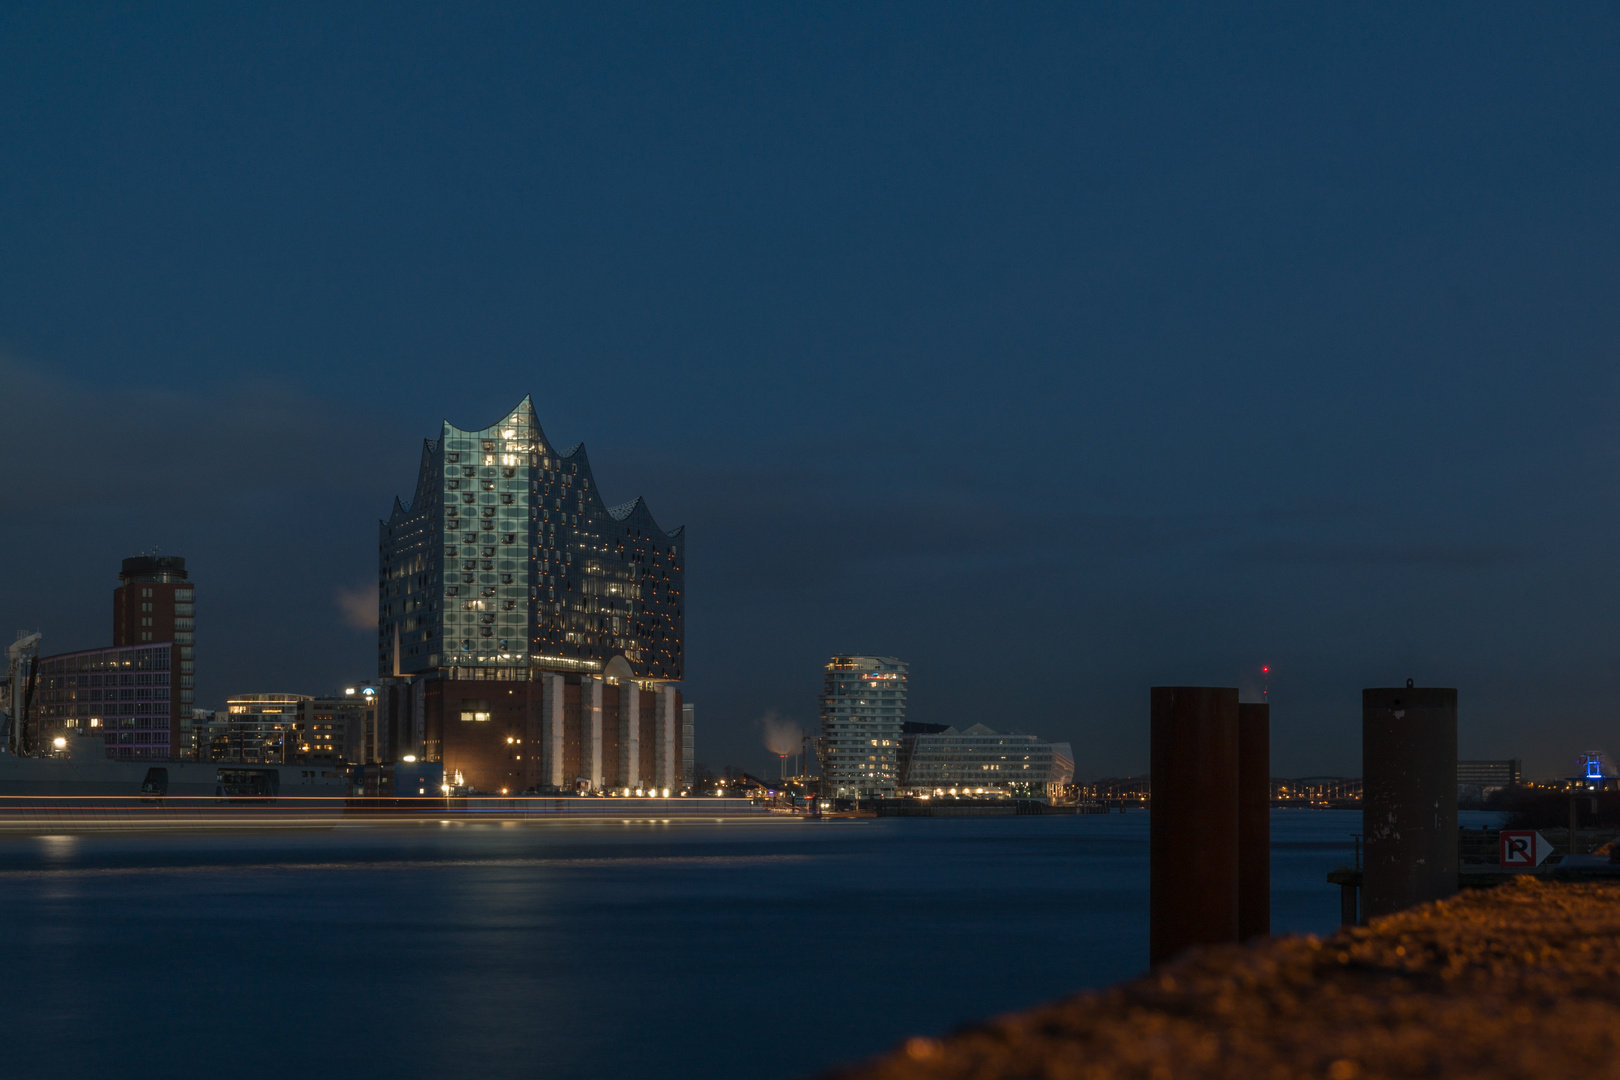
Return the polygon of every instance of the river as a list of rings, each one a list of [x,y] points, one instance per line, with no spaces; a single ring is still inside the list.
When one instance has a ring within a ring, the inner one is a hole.
[[[678,823],[431,824],[265,832],[0,838],[0,907],[5,943],[6,1077],[544,1077],[548,1078],[795,1077],[873,1053],[912,1033],[928,1033],[1141,973],[1147,957],[1147,814],[1109,816]],[[1273,811],[1273,931],[1332,933],[1339,899],[1323,875],[1349,859],[1359,811]]]

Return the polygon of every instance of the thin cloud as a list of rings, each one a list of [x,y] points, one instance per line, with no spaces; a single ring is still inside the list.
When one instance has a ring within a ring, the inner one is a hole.
[[[376,630],[378,623],[378,601],[376,593],[362,588],[353,590],[347,589],[338,589],[335,602],[342,614],[344,624],[359,630]]]
[[[26,402],[0,431],[0,454],[14,464],[8,498],[16,509],[49,510],[76,507],[179,505],[191,510],[283,493],[364,492],[379,489],[389,477],[400,474],[400,446],[410,447],[412,440],[375,423],[359,424],[337,404],[278,386],[243,384],[190,391],[106,390],[0,357],[0,379],[13,401]]]
[[[1529,549],[1517,546],[1455,543],[1346,543],[1303,541],[1284,541],[1243,546],[1232,553],[1234,561],[1250,563],[1283,563],[1313,565],[1357,565],[1463,569],[1487,568],[1529,561],[1535,554]]]

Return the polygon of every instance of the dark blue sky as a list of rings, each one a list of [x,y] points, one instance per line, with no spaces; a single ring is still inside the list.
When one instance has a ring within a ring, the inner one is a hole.
[[[1359,688],[1405,680],[1460,687],[1464,756],[1523,756],[1532,774],[1568,774],[1585,749],[1617,752],[1620,480],[1620,15],[1603,6],[1145,5],[748,5],[703,7],[281,6],[277,11],[12,4],[0,9],[0,440],[5,465],[0,620],[46,631],[49,652],[106,643],[118,559],[153,545],[187,557],[199,585],[199,702],[252,691],[320,692],[374,672],[372,637],[344,623],[342,595],[373,587],[376,521],[412,483],[420,438],[492,421],[530,392],[553,442],[586,441],[609,500],[645,495],[662,525],[689,527],[688,696],[699,705],[701,761],[763,767],[757,720],[769,709],[811,726],[824,656],[837,649],[890,653],[911,661],[913,718],[1018,728],[1072,741],[1085,776],[1145,769],[1147,686],[1167,682],[1258,686],[1258,664],[1274,664],[1274,764],[1281,775],[1359,769]]]

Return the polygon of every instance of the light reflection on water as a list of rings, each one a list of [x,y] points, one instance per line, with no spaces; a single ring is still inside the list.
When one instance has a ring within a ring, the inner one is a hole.
[[[703,824],[573,823],[520,827],[438,825],[230,835],[158,834],[0,840],[0,907],[6,926],[7,1074],[14,1077],[166,1076],[629,1077],[797,1076],[881,1050],[908,1033],[930,1032],[1138,974],[1146,963],[1147,814],[1080,817]],[[1277,931],[1332,932],[1339,898],[1323,876],[1349,859],[1359,812],[1274,811],[1273,924]]]

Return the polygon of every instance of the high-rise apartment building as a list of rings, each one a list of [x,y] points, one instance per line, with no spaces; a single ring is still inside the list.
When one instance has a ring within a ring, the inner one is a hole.
[[[143,555],[122,560],[119,586],[113,592],[113,646],[41,658],[37,750],[55,736],[80,731],[102,731],[109,756],[122,759],[169,760],[196,756],[192,725],[193,700],[194,594],[182,557]]]
[[[399,501],[379,530],[378,761],[442,761],[447,777],[460,773],[463,785],[487,791],[679,788],[682,774],[678,684],[684,673],[684,530],[663,531],[640,498],[610,507],[595,483],[582,444],[560,452],[549,442],[527,396],[506,417],[484,429],[464,430],[444,422],[439,438],[423,445],[415,491],[408,507]]]
[[[194,696],[195,597],[193,584],[188,579],[184,557],[144,555],[123,559],[119,585],[113,593],[113,643],[115,647],[158,642],[172,643],[175,647],[178,667],[174,674],[179,707],[179,726],[173,750],[174,756],[187,759],[197,756],[191,718]]]
[[[821,700],[819,751],[823,794],[829,797],[850,798],[894,796],[898,782],[898,759],[905,709],[908,664],[893,657],[838,655],[826,665]]]

